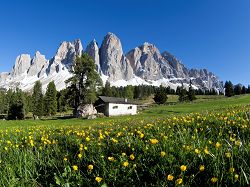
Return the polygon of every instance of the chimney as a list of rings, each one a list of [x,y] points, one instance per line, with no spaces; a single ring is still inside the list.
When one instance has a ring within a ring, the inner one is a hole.
[[[126,102],[128,101],[127,98],[124,98],[124,102],[128,103]]]

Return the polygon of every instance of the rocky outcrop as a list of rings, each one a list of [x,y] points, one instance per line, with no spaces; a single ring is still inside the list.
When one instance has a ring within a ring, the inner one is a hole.
[[[200,70],[194,69],[189,70],[174,56],[168,52],[161,53],[154,44],[146,43],[133,49],[125,55],[124,55],[120,39],[114,33],[108,33],[105,37],[99,50],[98,43],[94,40],[88,45],[85,51],[87,53],[92,57],[96,65],[96,69],[102,77],[104,82],[108,79],[112,85],[121,86],[128,84],[139,85],[137,84],[158,85],[169,85],[173,88],[175,88],[179,85],[184,84],[188,85],[191,79],[193,84],[197,88],[206,89],[210,89],[214,88],[220,91],[223,91],[223,84],[217,76],[205,69]],[[80,40],[76,40],[73,42],[62,42],[53,58],[48,61],[40,52],[37,52],[32,60],[29,54],[23,54],[17,57],[14,67],[10,73],[0,73],[0,87],[9,88],[13,88],[18,87],[26,91],[32,90],[36,80],[40,80],[43,85],[43,90],[46,90],[46,87],[50,81],[54,81],[58,90],[65,88],[65,81],[72,76],[71,71],[76,57],[81,55],[83,52],[83,48]]]
[[[11,73],[11,76],[15,77],[19,76],[23,74],[27,74],[29,68],[31,64],[31,58],[29,54],[21,54],[23,55],[19,55],[16,59],[16,61]]]
[[[29,68],[27,74],[28,72],[28,76],[33,76],[35,75],[39,77],[39,74],[41,70],[45,67],[46,67],[47,63],[47,61],[44,55],[43,55],[38,51],[37,51],[34,57],[31,62],[31,64]]]
[[[169,52],[166,51],[162,53],[163,58],[167,60],[168,61],[170,66],[173,71],[173,76],[177,78],[189,78],[189,71],[176,57],[169,53]]]
[[[89,45],[86,47],[86,51],[85,52],[94,60],[96,67],[97,72],[101,74],[102,73],[100,65],[99,50],[99,48],[97,43],[94,39],[93,41],[91,41]]]
[[[76,116],[79,117],[85,117],[92,116],[97,114],[97,111],[93,105],[94,104],[84,104],[86,105],[81,105],[77,108],[77,112]]]
[[[109,81],[114,81],[123,79],[128,80],[132,78],[133,76],[133,70],[127,58],[124,56],[122,46],[120,41],[117,36],[112,33],[108,33],[105,37],[102,43],[100,50],[100,64],[103,74],[109,77]]]
[[[52,74],[56,72],[57,73],[60,71],[67,69],[67,70],[71,70],[72,67],[76,56],[81,56],[83,49],[82,45],[80,40],[79,39],[72,42],[62,42],[60,46],[57,51],[56,55],[50,60],[49,65],[47,69],[47,75]]]
[[[205,69],[199,69],[201,70],[196,69],[192,69],[189,71],[189,75],[192,80],[193,84],[199,85],[201,87],[199,88],[204,88],[208,89],[217,88],[217,90],[222,91],[223,91],[223,82],[219,80],[219,78],[211,72]]]
[[[133,68],[134,72],[135,75],[146,80],[157,80],[163,78],[168,78],[172,77],[173,71],[167,60],[162,57],[158,49],[153,45],[149,43],[144,43],[143,45],[134,49],[127,53],[126,57],[128,58]]]

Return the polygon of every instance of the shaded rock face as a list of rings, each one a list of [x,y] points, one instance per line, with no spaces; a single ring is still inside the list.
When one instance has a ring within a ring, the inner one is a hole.
[[[28,76],[33,76],[35,75],[39,77],[39,73],[43,68],[47,66],[47,61],[44,55],[41,55],[39,51],[37,51],[34,57],[31,62],[30,68],[28,70]]]
[[[14,77],[19,76],[23,74],[27,74],[29,68],[31,64],[31,58],[29,54],[21,54],[23,55],[19,55],[16,59],[16,61],[11,73],[12,76]]]
[[[134,49],[127,53],[126,57],[128,58],[133,68],[134,72],[135,75],[142,78],[146,80],[157,80],[163,78],[170,78],[172,75],[173,71],[167,60],[162,57],[158,49],[153,45],[148,43],[144,43],[143,45]]]
[[[101,69],[104,75],[109,76],[109,80],[112,81],[124,79],[127,80],[131,79],[133,76],[133,70],[128,60],[123,54],[122,46],[120,41],[117,37],[117,36],[112,33],[108,33],[105,37],[102,43],[100,50],[100,63]]]
[[[82,54],[83,48],[80,40],[76,40],[73,42],[62,42],[55,56],[50,60],[49,65],[47,69],[47,74],[50,75],[48,74],[58,73],[58,72],[66,69],[71,70],[76,56],[81,56]]]
[[[86,51],[85,52],[94,60],[96,67],[97,72],[101,74],[102,73],[100,64],[99,53],[99,48],[97,43],[94,39],[93,41],[91,41],[89,45],[86,47]]]
[[[171,54],[168,52],[166,51],[162,53],[163,58],[167,60],[173,71],[173,76],[177,78],[189,78],[189,70],[175,57]]]

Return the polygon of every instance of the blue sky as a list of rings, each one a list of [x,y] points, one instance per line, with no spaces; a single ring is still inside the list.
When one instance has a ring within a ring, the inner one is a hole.
[[[5,71],[10,71],[15,62],[16,56],[22,53],[27,53],[32,55],[38,50],[49,59],[55,54],[59,44],[63,41],[71,41],[78,38],[82,40],[84,47],[94,38],[101,44],[103,37],[109,32],[113,32],[120,38],[125,52],[147,41],[156,45],[162,52],[165,50],[169,51],[182,61],[189,68],[206,68],[218,75],[223,81],[227,80],[231,80],[235,83],[242,83],[246,85],[250,84],[250,0],[187,0],[117,0],[93,0],[89,1],[81,0],[4,0],[0,2],[0,72]]]

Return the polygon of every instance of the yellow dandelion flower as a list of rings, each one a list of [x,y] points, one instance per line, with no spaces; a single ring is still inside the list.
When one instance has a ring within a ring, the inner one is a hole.
[[[90,164],[89,166],[88,164],[88,170],[93,170],[93,168],[94,166]]]
[[[91,140],[90,137],[86,137],[86,141],[90,141]]]
[[[126,156],[126,153],[122,153],[122,156]]]
[[[66,161],[68,160],[65,156],[63,160]]]
[[[160,154],[162,158],[163,157],[166,155],[166,152],[163,151],[162,150]]]
[[[187,167],[188,166],[183,165],[181,166],[180,167],[181,171],[186,171]]]
[[[95,179],[99,184],[102,180],[102,178],[100,177],[96,177]]]
[[[114,161],[115,160],[114,157],[108,157],[109,162],[110,161]]]
[[[130,164],[126,161],[124,163],[123,161],[123,166],[126,167]]]
[[[212,177],[211,180],[212,183],[216,183],[218,180],[218,178],[214,177]]]
[[[183,179],[181,178],[180,178],[176,180],[176,184],[179,185],[181,185],[183,183]]]
[[[77,165],[73,165],[72,167],[74,171],[77,171],[78,170],[78,166]]]
[[[168,182],[169,181],[173,181],[174,177],[173,175],[169,174],[167,177]]]
[[[235,180],[238,180],[239,176],[238,174],[235,174],[234,177]]]
[[[232,166],[229,170],[230,173],[234,173],[235,170]]]
[[[130,156],[131,161],[132,160],[136,159],[135,158],[135,157],[132,153]]]
[[[139,138],[141,138],[145,137],[144,136],[143,132],[142,134],[141,132],[139,136],[141,137]]]
[[[195,149],[195,153],[198,154],[200,154],[200,150],[199,149]]]
[[[209,152],[207,148],[204,149],[205,154],[209,154]]]
[[[157,144],[159,141],[156,139],[150,139],[150,143],[153,144]]]
[[[80,152],[78,155],[78,158],[82,158],[82,154]]]
[[[235,145],[238,146],[242,145],[241,144],[241,142],[242,141],[239,140],[235,141]]]
[[[225,155],[228,159],[229,158],[231,157],[231,153],[230,152],[226,152]]]
[[[218,142],[216,142],[215,146],[218,150],[221,146],[222,145]]]
[[[199,169],[202,173],[205,169],[205,166],[204,165],[200,165]]]

